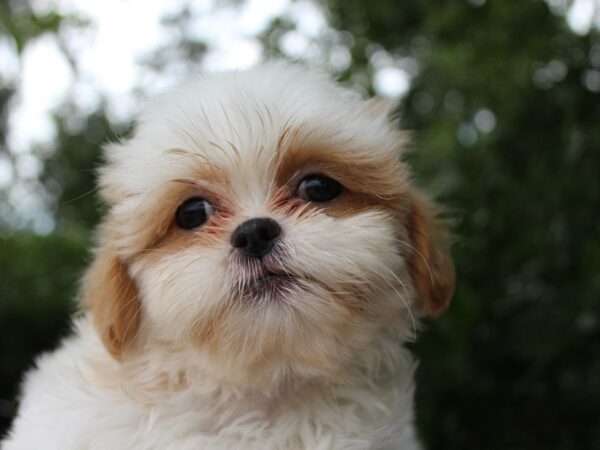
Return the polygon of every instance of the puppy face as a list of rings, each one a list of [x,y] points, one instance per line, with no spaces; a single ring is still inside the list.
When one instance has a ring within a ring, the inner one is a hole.
[[[383,333],[411,333],[413,316],[423,312],[438,314],[446,308],[453,288],[453,273],[445,242],[445,231],[436,222],[431,204],[410,185],[410,173],[400,157],[404,139],[386,114],[325,79],[293,66],[273,64],[246,72],[202,78],[158,98],[142,116],[132,140],[107,147],[107,163],[100,171],[100,189],[110,208],[100,232],[100,248],[84,284],[83,300],[91,309],[99,333],[110,353],[123,360],[133,353],[147,351],[159,343],[190,347],[209,360],[215,375],[230,383],[268,382],[293,377],[339,376],[351,359],[374,352]]]

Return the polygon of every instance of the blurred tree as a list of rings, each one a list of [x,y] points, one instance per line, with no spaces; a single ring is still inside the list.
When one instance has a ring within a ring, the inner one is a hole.
[[[16,408],[18,384],[22,379],[24,370],[31,366],[33,360],[40,352],[53,348],[60,337],[66,335],[69,327],[69,314],[74,308],[73,298],[86,252],[85,248],[86,242],[76,235],[72,236],[61,234],[46,236],[37,236],[31,233],[20,232],[2,240],[0,255],[0,321],[2,328],[0,334],[0,425],[2,432],[6,429]]]

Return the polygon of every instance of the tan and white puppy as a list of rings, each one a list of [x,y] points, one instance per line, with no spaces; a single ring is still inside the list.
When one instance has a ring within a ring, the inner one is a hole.
[[[26,379],[18,416],[1,449],[5,450],[154,449],[418,449],[413,427],[412,382],[414,364],[403,343],[413,338],[419,317],[439,314],[448,306],[454,278],[445,229],[436,217],[432,203],[411,184],[411,174],[403,159],[404,137],[381,104],[366,102],[324,77],[285,63],[271,63],[248,71],[204,76],[160,96],[142,114],[132,139],[106,147],[106,163],[99,172],[100,193],[110,209],[100,227],[95,258],[84,279],[81,297],[83,311],[75,321],[75,333],[54,352],[41,357]]]

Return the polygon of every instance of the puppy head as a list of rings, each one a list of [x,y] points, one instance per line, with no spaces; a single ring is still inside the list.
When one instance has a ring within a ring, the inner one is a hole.
[[[84,283],[83,298],[91,310],[98,332],[111,355],[124,360],[130,353],[147,351],[159,343],[191,347],[210,362],[214,375],[233,383],[277,381],[283,377],[336,376],[356,356],[376,353],[381,335],[390,332],[410,334],[412,316],[440,314],[447,307],[453,288],[453,270],[442,225],[437,221],[433,204],[411,186],[410,174],[401,156],[405,139],[383,110],[325,79],[294,66],[271,64],[245,72],[203,77],[159,97],[142,116],[131,140],[106,147],[107,164],[100,170],[100,189],[110,209],[100,229],[100,247]]]

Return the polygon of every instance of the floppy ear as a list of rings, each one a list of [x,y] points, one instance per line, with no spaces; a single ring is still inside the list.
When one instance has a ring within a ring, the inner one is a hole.
[[[136,285],[129,275],[126,264],[110,249],[102,248],[98,253],[94,261],[85,276],[82,289],[82,302],[91,312],[94,324],[104,345],[112,356],[120,360],[125,352],[131,347],[139,326],[141,305]]]
[[[449,233],[446,226],[436,215],[435,205],[430,201],[420,194],[414,193],[412,197],[412,204],[409,211],[407,227],[412,250],[409,260],[409,268],[413,283],[425,311],[431,316],[439,316],[448,308],[454,289],[455,274],[449,248]]]

